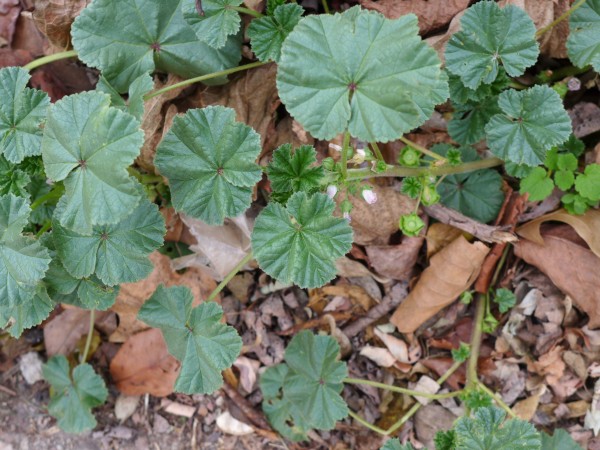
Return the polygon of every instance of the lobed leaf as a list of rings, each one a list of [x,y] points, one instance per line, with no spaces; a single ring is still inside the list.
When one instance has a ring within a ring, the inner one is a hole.
[[[416,15],[407,15],[392,21],[378,13],[354,7],[341,14],[308,16],[302,19],[286,39],[282,47],[277,76],[277,86],[282,101],[293,116],[316,138],[329,139],[347,129],[360,140],[386,142],[395,139],[426,121],[433,112],[434,106],[444,101],[448,96],[447,76],[440,69],[441,63],[435,51],[420,39]]]
[[[100,76],[95,90],[108,94],[111,99],[111,105],[125,112],[129,113],[141,122],[144,111],[144,95],[151,91],[154,85],[152,78],[148,73],[145,73],[134,80],[128,88],[128,97],[126,101],[121,95],[109,82],[104,76]]]
[[[63,227],[58,220],[54,219],[52,236],[57,253],[66,271],[74,278],[86,278],[94,274],[106,285],[113,285],[138,281],[149,275],[154,267],[147,256],[162,245],[165,232],[165,222],[157,207],[144,199],[125,219],[115,224],[95,226],[89,236]],[[54,216],[61,217],[60,204]]]
[[[522,75],[526,68],[535,64],[539,53],[539,47],[535,38],[536,29],[532,20],[524,10],[512,5],[501,8],[493,1],[484,0],[479,2],[467,9],[461,20],[461,30],[453,35],[447,43],[445,53],[446,68],[452,73],[460,77],[465,86],[475,90],[481,83],[490,84],[497,78],[501,70],[500,64],[511,77]]]
[[[540,201],[550,196],[554,188],[554,183],[544,168],[540,167],[534,167],[528,175],[521,180],[520,187],[520,194],[528,193],[529,195],[528,199],[531,201]]]
[[[221,323],[223,312],[220,306],[214,302],[202,303],[199,307],[192,308],[193,297],[188,287],[178,286],[166,288],[161,284],[149,300],[147,300],[139,311],[138,318],[151,326],[161,329],[170,353],[182,363],[181,370],[175,384],[175,391],[186,393],[212,393],[223,385],[222,371],[231,366],[241,351],[242,341],[234,328]]]
[[[235,110],[219,106],[211,106],[201,109],[189,110],[185,115],[174,119],[173,125],[157,149],[155,163],[161,174],[168,178],[171,189],[173,206],[178,210],[212,225],[222,224],[225,218],[238,216],[250,206],[253,186],[262,178],[262,171],[255,161],[261,151],[260,136],[250,127],[235,120]]]
[[[12,322],[8,330],[9,334],[15,338],[19,338],[25,329],[31,328],[39,324],[48,317],[56,305],[49,297],[45,287],[41,284],[38,284],[33,296],[22,302],[16,304],[11,307],[0,309],[0,328],[5,327],[11,318]]]
[[[401,444],[400,440],[398,438],[394,438],[386,441],[384,445],[379,449],[382,450],[414,450],[414,448],[410,442],[406,444]]]
[[[313,146],[303,145],[292,152],[292,144],[283,144],[274,151],[272,159],[267,168],[267,172],[273,193],[277,200],[285,203],[290,196],[295,192],[303,191],[309,193],[316,191],[320,186],[320,182],[324,175],[324,170],[322,166],[314,166],[317,161],[316,152]]]
[[[71,372],[66,357],[60,355],[50,358],[43,368],[44,377],[51,385],[51,398],[48,408],[50,414],[58,420],[58,426],[63,430],[70,433],[80,433],[95,427],[97,422],[91,413],[91,409],[104,403],[108,395],[103,379],[97,375],[89,364],[85,363],[79,365]]]
[[[13,163],[18,163],[28,156],[41,154],[41,142],[43,131],[43,124],[50,101],[48,96],[45,92],[28,88],[26,86],[30,78],[28,71],[17,67],[10,67],[0,69],[0,124],[0,154]]]
[[[276,7],[272,15],[253,20],[248,28],[247,33],[250,39],[253,52],[259,60],[265,62],[271,60],[276,62],[280,62],[282,45],[289,34],[299,22],[304,10],[300,5],[293,3],[281,5]]]
[[[65,194],[60,201],[60,215],[55,216],[62,226],[88,236],[95,226],[115,223],[129,214],[138,204],[142,196],[142,187],[127,173],[127,168],[138,155],[143,141],[143,133],[139,128],[139,123],[130,115],[110,106],[110,96],[99,92],[87,92],[68,96],[53,104],[48,113],[48,119],[42,143],[42,154],[47,176],[54,181],[64,181]]]
[[[18,197],[24,197],[28,198],[30,195],[27,190],[27,186],[31,181],[30,176],[25,172],[17,168],[17,166],[9,162],[0,154],[0,195],[12,194]]]
[[[544,432],[541,433],[541,444],[542,442],[541,450],[583,450],[582,447],[577,444],[569,434],[568,432],[562,429],[556,429],[553,435],[551,436]]]
[[[183,0],[182,5],[183,16],[185,20],[195,33],[199,40],[206,43],[211,47],[217,49],[222,48],[227,43],[228,37],[237,34],[240,28],[241,19],[239,14],[236,10],[229,8],[232,6],[240,6],[244,0],[202,0],[202,14],[200,14],[196,6],[196,0]]]
[[[37,292],[38,286],[49,266],[50,258],[48,251],[37,241],[21,234],[23,228],[27,225],[30,212],[29,204],[26,199],[9,194],[0,197],[0,307],[11,309],[30,301]]]
[[[600,201],[600,164],[590,164],[586,166],[584,173],[578,175],[575,181],[575,188],[580,195],[593,202]]]
[[[333,216],[335,205],[327,195],[318,193],[309,197],[305,192],[297,192],[290,197],[285,207],[277,203],[270,203],[257,217],[251,239],[253,252],[262,270],[279,281],[286,283],[292,282],[303,288],[312,288],[321,286],[336,276],[335,260],[348,252],[352,243],[352,230],[347,221]]]
[[[569,19],[569,26],[570,30],[566,45],[569,58],[577,67],[584,67],[591,64],[596,72],[600,72],[600,41],[598,37],[600,34],[600,0],[586,0],[579,8],[572,13]]]
[[[499,95],[499,106],[503,113],[493,116],[485,128],[490,149],[498,157],[516,164],[524,164],[535,166],[543,162],[547,153],[552,147],[564,143],[569,137],[572,130],[571,121],[558,94],[551,87],[538,85],[524,91],[507,90]]]
[[[493,115],[502,112],[498,106],[498,100],[496,96],[495,98],[489,98],[477,104],[456,105],[452,119],[448,124],[448,132],[452,139],[462,145],[469,145],[474,144],[482,140],[485,136],[485,127]]]
[[[103,76],[121,93],[126,92],[134,80],[146,73],[156,70],[174,73],[186,79],[234,67],[239,62],[241,55],[240,37],[231,37],[223,48],[217,51],[199,39],[183,18],[181,0],[144,1],[134,0],[93,0],[74,21],[71,30],[73,45],[78,54],[79,59],[89,66],[95,67],[102,71]],[[212,80],[212,84],[225,82],[225,77]]]

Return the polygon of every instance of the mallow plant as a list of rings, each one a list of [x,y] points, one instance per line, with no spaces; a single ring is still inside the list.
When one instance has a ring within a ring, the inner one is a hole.
[[[91,310],[90,337],[95,313],[111,308],[122,284],[144,279],[153,270],[148,255],[164,245],[165,223],[158,206],[173,206],[175,210],[215,226],[249,209],[255,184],[267,176],[272,192],[255,222],[251,239],[252,251],[201,305],[192,307],[192,293],[185,287],[159,287],[140,309],[138,319],[161,330],[170,353],[182,363],[174,390],[186,393],[211,393],[223,384],[221,372],[232,365],[243,345],[235,329],[223,323],[223,309],[213,301],[230,279],[253,257],[272,279],[306,288],[320,287],[336,277],[335,261],[351,249],[352,195],[371,203],[378,201],[368,180],[375,177],[402,177],[402,192],[417,200],[414,213],[398,218],[400,231],[414,237],[424,229],[417,207],[441,202],[485,223],[495,218],[502,202],[500,166],[534,199],[542,198],[555,185],[565,192],[563,201],[570,211],[580,214],[600,201],[598,165],[581,166],[582,143],[572,136],[571,123],[552,79],[528,87],[514,80],[537,63],[539,35],[530,17],[518,7],[483,0],[470,7],[461,20],[461,28],[446,45],[444,69],[436,52],[419,37],[417,18],[411,14],[392,20],[355,6],[342,13],[305,16],[300,4],[268,0],[264,14],[242,6],[242,0],[93,0],[74,21],[71,32],[74,50],[44,57],[23,67],[0,68],[0,323],[14,337],[45,320],[58,302]],[[236,119],[234,110],[219,106],[193,109],[177,117],[156,150],[155,165],[160,177],[134,165],[144,139],[140,124],[145,101],[169,90],[197,82],[224,84],[230,74],[266,64],[277,64],[277,91],[288,112],[315,138],[326,141],[341,136],[336,157],[318,161],[315,147],[284,144],[275,150],[266,168],[256,163],[261,147],[259,133]],[[481,384],[473,383],[469,391],[431,394],[349,377],[335,340],[303,331],[290,341],[283,363],[267,369],[261,379],[264,411],[275,429],[291,440],[306,439],[309,429],[330,429],[348,416],[382,434],[393,434],[418,409],[418,405],[387,431],[376,428],[350,410],[340,394],[344,384],[365,383],[404,394],[437,399],[462,395],[465,399],[480,391],[510,413],[499,397]],[[91,409],[107,400],[106,384],[87,363],[90,338],[76,368],[63,357],[52,357],[43,369],[52,393],[48,411],[66,431],[80,432],[96,426]],[[504,413],[488,404],[478,406],[440,438],[439,448],[495,448],[540,448],[545,439],[531,425],[515,419],[504,422]],[[67,96],[52,104],[44,92],[27,87],[30,71],[48,62],[75,56],[100,73],[96,90]],[[567,45],[575,74],[600,69],[600,0],[578,1],[569,12],[571,32]],[[449,101],[454,112],[448,130],[455,143],[423,148],[404,136],[430,118],[437,106]],[[240,13],[253,16],[246,32],[257,61],[240,66],[242,37]],[[397,140],[407,144],[396,161],[385,161],[377,144]],[[153,91],[152,72],[175,73],[186,81]],[[438,381],[441,385],[469,356],[469,347],[458,349],[455,364]],[[410,448],[389,440],[385,448]],[[472,145],[490,149],[483,156]]]

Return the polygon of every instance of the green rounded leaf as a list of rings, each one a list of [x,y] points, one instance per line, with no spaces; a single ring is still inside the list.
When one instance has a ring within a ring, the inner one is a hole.
[[[591,64],[596,72],[600,72],[600,40],[598,37],[600,34],[600,0],[586,0],[579,8],[572,13],[569,19],[569,24],[570,32],[566,44],[569,58],[577,67],[584,67]]]
[[[544,168],[540,167],[535,167],[528,175],[521,180],[520,189],[520,194],[528,193],[529,195],[528,199],[531,201],[539,201],[548,197],[552,192],[554,188],[554,183]]]
[[[93,228],[92,234],[88,236],[65,228],[58,221],[54,220],[52,234],[57,253],[62,263],[69,274],[76,278],[90,277],[93,273],[106,285],[113,285],[138,281],[149,275],[154,267],[147,256],[162,245],[165,232],[165,222],[156,205],[152,204],[147,200],[143,200],[126,218],[116,224],[97,226]],[[60,216],[60,204],[56,213]]]
[[[262,170],[255,162],[261,150],[260,137],[252,128],[235,120],[235,110],[219,106],[212,106],[207,108],[191,110],[181,117],[176,117],[171,128],[157,149],[155,163],[161,174],[168,178],[171,189],[172,201],[176,209],[212,225],[222,224],[225,218],[238,216],[250,206],[253,186],[262,178]]]
[[[129,113],[141,122],[144,111],[144,95],[151,91],[154,85],[152,78],[148,73],[145,73],[134,80],[129,87],[127,101],[121,95],[109,82],[105,77],[101,76],[96,86],[96,90],[103,92],[109,95],[111,99],[111,105],[121,110]]]
[[[19,169],[14,165],[9,162],[0,154],[0,195],[12,194],[18,197],[31,197],[27,189],[27,185],[31,182],[30,176],[25,172]]]
[[[456,105],[452,119],[448,124],[448,133],[456,142],[462,145],[469,145],[474,144],[482,140],[485,136],[485,127],[493,115],[501,112],[499,107],[497,98],[489,98],[477,104]]]
[[[401,444],[400,440],[397,438],[387,440],[384,445],[379,449],[382,450],[415,450],[411,443],[409,442],[406,444]]]
[[[577,442],[575,442],[568,432],[563,429],[556,429],[553,435],[551,436],[544,432],[541,433],[542,450],[584,450]]]
[[[278,67],[277,86],[282,101],[293,116],[316,138],[330,139],[347,128],[353,136],[363,140],[385,142],[395,139],[426,121],[433,112],[434,106],[445,101],[448,95],[447,76],[440,68],[441,63],[435,51],[420,39],[416,15],[407,15],[392,21],[377,12],[361,11],[359,7],[354,7],[341,14],[308,16],[301,20],[284,42]]]
[[[526,68],[536,63],[539,52],[539,47],[535,38],[536,29],[532,20],[524,10],[513,5],[509,5],[502,9],[493,1],[481,1],[467,9],[461,20],[461,30],[453,35],[447,43],[445,53],[446,68],[455,75],[459,76],[466,87],[476,89],[481,83],[490,84],[496,80],[502,65],[508,74],[513,77],[522,75]]]
[[[202,0],[201,5],[204,14],[200,14],[196,6],[196,0],[183,0],[182,5],[183,16],[188,25],[192,28],[199,40],[204,42],[213,48],[218,49],[226,45],[229,36],[234,35],[239,31],[241,20],[239,13],[229,7],[233,6],[236,7],[242,4],[244,0]]]
[[[560,170],[554,173],[554,181],[557,187],[563,191],[567,191],[569,189],[573,186],[575,179],[575,174],[571,171]]]
[[[262,270],[279,281],[286,283],[293,283],[303,288],[320,287],[336,276],[335,260],[347,253],[352,245],[352,230],[347,220],[333,217],[335,205],[327,195],[318,193],[309,197],[305,192],[297,192],[291,196],[285,207],[277,203],[270,203],[257,217],[251,239],[253,252]]]
[[[300,5],[293,3],[281,5],[274,9],[273,15],[253,20],[248,28],[247,33],[250,39],[253,52],[259,60],[265,62],[271,60],[279,63],[281,55],[281,50],[283,43],[289,34],[299,22],[304,10]]]
[[[584,173],[578,175],[575,181],[575,188],[580,195],[593,202],[600,201],[600,164],[589,164],[585,169]]]
[[[7,324],[8,320],[12,318],[12,323],[8,330],[10,335],[15,338],[20,337],[24,330],[31,328],[39,324],[48,317],[56,305],[50,298],[43,284],[38,284],[34,295],[30,298],[23,302],[16,304],[11,308],[4,308],[0,309],[0,329]]]
[[[93,226],[118,222],[132,211],[140,201],[142,194],[141,186],[128,174],[127,169],[138,155],[143,141],[143,133],[139,128],[139,123],[130,115],[110,106],[110,96],[99,92],[86,92],[69,96],[57,102],[49,109],[48,118],[42,144],[42,154],[47,176],[54,181],[64,181],[66,191],[60,202],[62,206],[59,218],[61,225],[83,234],[91,234]]]
[[[546,154],[551,148],[564,142],[569,138],[572,130],[571,121],[563,106],[561,98],[554,90],[547,86],[536,86],[522,91],[508,90],[499,95],[499,106],[503,113],[493,116],[485,128],[489,146],[494,154],[506,161],[510,161],[516,164],[539,165],[544,161]]]
[[[212,393],[223,385],[222,371],[231,366],[241,351],[242,341],[234,328],[221,323],[223,316],[222,308],[214,302],[203,303],[192,309],[193,295],[187,287],[177,286],[166,288],[161,284],[149,300],[145,302],[138,314],[138,318],[153,327],[160,328],[162,332],[170,353],[182,363],[181,370],[175,384],[175,391],[191,394],[196,393]]]
[[[44,377],[51,385],[51,398],[48,408],[49,413],[58,420],[58,426],[63,430],[70,433],[79,433],[92,429],[96,426],[96,421],[91,412],[92,408],[101,405],[107,400],[108,392],[101,376],[95,373],[92,367],[88,363],[79,364],[71,373],[68,362],[65,356],[59,355],[49,359],[42,369]]]
[[[41,140],[43,132],[43,124],[50,101],[45,92],[25,87],[31,77],[25,69],[16,67],[0,68],[0,153],[9,161],[15,163],[21,162],[27,156],[37,155],[41,154]]]
[[[75,20],[71,30],[73,45],[80,59],[89,66],[98,68],[118,92],[125,93],[135,79],[146,73],[156,70],[174,73],[185,78],[189,78],[223,70],[237,65],[241,56],[241,47],[239,37],[231,37],[223,48],[218,51],[201,41],[185,21],[181,9],[181,0],[168,0],[140,2],[136,0],[93,0]],[[211,80],[214,83],[225,82],[224,78]]]
[[[11,308],[21,305],[32,299],[38,288],[38,282],[42,280],[49,266],[50,258],[48,251],[37,241],[21,234],[23,229],[27,224],[30,213],[29,203],[23,198],[9,194],[0,197],[0,308]]]

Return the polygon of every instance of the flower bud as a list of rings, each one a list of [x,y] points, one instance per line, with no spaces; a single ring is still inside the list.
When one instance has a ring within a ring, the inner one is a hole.
[[[421,199],[422,203],[426,206],[430,206],[439,202],[440,200],[440,196],[436,189],[435,184],[428,184],[424,186]]]
[[[349,212],[344,212],[343,214],[343,218],[347,220],[349,222],[351,222],[351,217]]]
[[[369,204],[373,204],[377,202],[377,196],[375,192],[373,190],[369,189],[365,189],[362,191],[362,195],[365,201]]]
[[[327,194],[329,198],[334,199],[335,195],[336,196],[338,190],[336,185],[329,185],[327,188]]]
[[[340,145],[332,143],[329,143],[329,148],[336,151],[341,152],[342,148]]]

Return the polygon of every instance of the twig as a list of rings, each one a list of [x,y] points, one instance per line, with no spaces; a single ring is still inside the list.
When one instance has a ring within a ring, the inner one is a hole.
[[[517,235],[509,231],[510,227],[496,226],[491,226],[483,224],[441,204],[437,204],[430,206],[424,207],[425,212],[431,217],[443,223],[448,224],[467,232],[472,235],[485,242],[492,243],[514,242],[518,241]]]
[[[478,372],[477,374],[479,356],[483,331],[483,323],[485,312],[485,308],[486,302],[484,296],[479,293],[476,297],[476,308],[473,328],[471,336],[470,349],[470,353],[467,365],[467,388],[474,388],[478,382]]]
[[[393,287],[391,292],[383,299],[381,303],[370,309],[367,315],[353,322],[342,329],[343,332],[349,339],[355,336],[371,324],[387,314],[398,306],[407,295],[407,283],[398,283]],[[398,293],[395,293],[393,289],[402,290]]]

